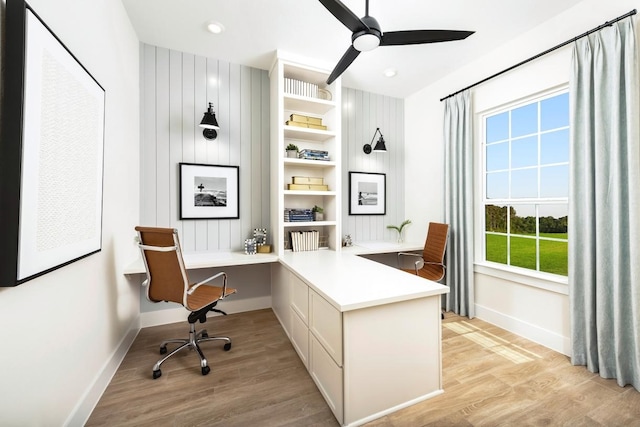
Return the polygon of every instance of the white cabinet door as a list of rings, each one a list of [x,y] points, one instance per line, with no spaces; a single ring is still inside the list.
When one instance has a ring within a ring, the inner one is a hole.
[[[342,316],[340,312],[331,305],[323,298],[313,290],[309,290],[309,329],[322,345],[338,366],[342,366],[343,355],[342,354]]]
[[[294,274],[291,272],[291,307],[298,315],[305,325],[308,325],[309,301],[309,286]]]
[[[294,275],[287,269],[278,263],[273,263],[271,267],[271,284],[272,308],[276,316],[280,322],[288,337],[291,335],[291,312],[290,307],[291,281],[290,277]]]
[[[311,376],[340,424],[343,422],[343,379],[342,370],[315,337],[310,333],[310,346],[311,350],[310,359],[310,372]]]
[[[291,311],[292,329],[290,337],[291,343],[306,367],[309,371],[309,333],[308,326],[303,321],[297,313],[297,312],[292,309]]]

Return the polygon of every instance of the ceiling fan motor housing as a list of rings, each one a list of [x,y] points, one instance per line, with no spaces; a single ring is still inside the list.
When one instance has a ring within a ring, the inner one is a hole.
[[[355,49],[361,52],[364,51],[369,51],[374,49],[379,46],[381,40],[382,34],[380,30],[380,26],[376,19],[370,16],[361,17],[361,21],[369,28],[365,28],[352,34],[352,43]]]

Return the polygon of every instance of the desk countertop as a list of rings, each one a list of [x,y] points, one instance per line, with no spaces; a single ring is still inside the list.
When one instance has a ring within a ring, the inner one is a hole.
[[[450,292],[448,287],[402,271],[392,267],[356,256],[359,248],[354,248],[352,253],[348,250],[339,252],[333,251],[324,251],[287,253],[279,260],[302,279],[312,288],[326,299],[337,309],[342,312],[396,302],[438,295]]]
[[[186,253],[183,254],[186,270],[194,269],[222,267],[266,263],[277,262],[280,258],[274,253],[249,255],[239,252],[208,252]],[[144,264],[140,257],[124,269],[124,275],[135,274],[141,274],[146,272]]]

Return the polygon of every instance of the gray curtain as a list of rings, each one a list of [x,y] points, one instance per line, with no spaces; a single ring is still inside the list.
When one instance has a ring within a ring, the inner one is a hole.
[[[474,300],[473,249],[473,160],[472,118],[470,99],[470,92],[467,90],[445,100],[444,125],[445,159],[445,222],[449,224],[449,237],[446,256],[446,285],[451,288],[446,297],[445,309],[470,318],[475,317]]]
[[[606,378],[615,378],[620,386],[631,384],[640,391],[640,165],[638,68],[634,22],[628,18],[578,41],[574,45],[570,86],[571,146],[569,227],[569,290],[571,309],[572,364],[582,365]]]

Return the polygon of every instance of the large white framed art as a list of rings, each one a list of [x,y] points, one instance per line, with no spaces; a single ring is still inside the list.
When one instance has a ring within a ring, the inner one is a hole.
[[[95,253],[101,251],[105,91],[93,77],[26,3],[22,0],[7,0],[7,39],[12,39],[7,54],[7,76],[6,85],[12,88],[5,99],[4,109],[9,127],[3,130],[2,166],[2,201],[7,210],[2,217],[3,224],[10,228],[8,239],[3,244],[3,253],[10,255],[3,261],[1,286],[14,286]],[[19,166],[10,167],[9,162]]]

